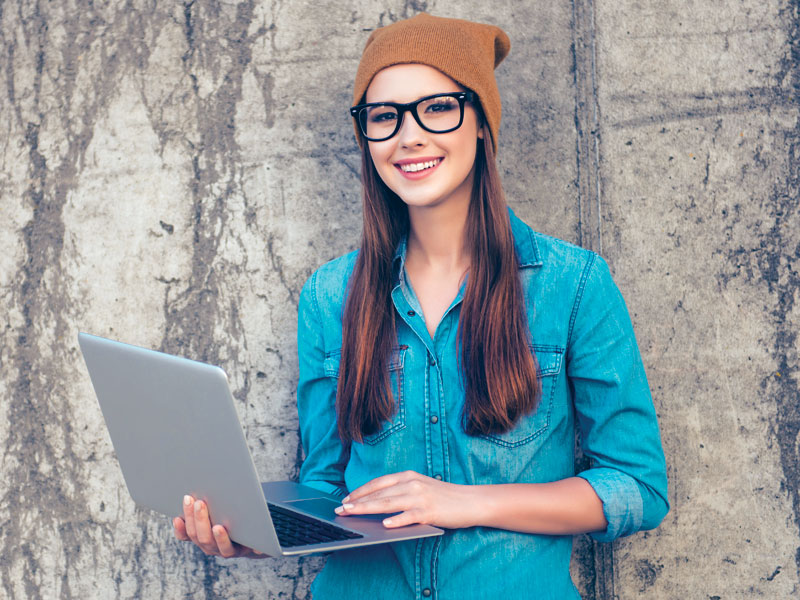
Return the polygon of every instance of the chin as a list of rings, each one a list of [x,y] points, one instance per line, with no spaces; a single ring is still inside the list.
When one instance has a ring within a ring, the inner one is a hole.
[[[421,207],[434,206],[440,204],[452,195],[457,190],[453,189],[445,189],[433,182],[423,186],[409,186],[404,180],[393,186],[389,186],[402,201],[409,206]]]
[[[442,203],[444,199],[443,194],[433,193],[418,193],[404,194],[395,192],[406,205],[410,207],[431,207]]]

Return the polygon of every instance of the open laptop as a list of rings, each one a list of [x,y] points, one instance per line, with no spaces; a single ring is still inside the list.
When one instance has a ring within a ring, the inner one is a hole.
[[[444,534],[441,529],[422,524],[387,530],[380,521],[387,515],[339,517],[333,510],[342,503],[336,497],[290,481],[260,483],[235,408],[226,375],[221,368],[87,334],[79,333],[79,343],[128,489],[135,502],[171,517],[181,516],[183,495],[190,494],[207,502],[212,523],[224,525],[234,541],[274,557],[306,554]]]

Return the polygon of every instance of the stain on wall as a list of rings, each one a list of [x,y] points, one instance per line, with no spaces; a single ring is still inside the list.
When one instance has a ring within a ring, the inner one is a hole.
[[[798,4],[794,1],[696,3],[575,0],[569,3],[385,2],[188,1],[169,4],[30,1],[0,4],[0,338],[0,547],[0,596],[7,598],[304,598],[324,558],[251,561],[218,561],[173,540],[169,522],[131,503],[77,348],[77,331],[86,331],[218,364],[226,369],[259,473],[265,480],[296,477],[301,458],[294,401],[296,303],[301,285],[316,266],[357,246],[360,224],[359,158],[349,119],[350,83],[369,31],[420,11],[496,23],[511,35],[512,51],[497,73],[504,102],[499,161],[507,197],[517,213],[541,231],[593,249],[606,256],[628,301],[651,383],[668,456],[672,510],[661,527],[608,545],[577,537],[572,572],[584,598],[794,597],[800,576],[797,346],[798,234]]]

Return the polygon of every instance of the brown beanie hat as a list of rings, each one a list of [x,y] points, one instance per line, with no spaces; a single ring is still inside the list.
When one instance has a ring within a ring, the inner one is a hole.
[[[477,94],[479,98],[491,132],[493,145],[496,153],[501,113],[501,102],[493,70],[508,54],[510,47],[510,39],[499,27],[457,19],[437,17],[422,12],[412,18],[394,23],[373,31],[366,43],[356,75],[353,105],[361,102],[371,81],[377,72],[392,65],[407,63],[417,63],[434,67]],[[358,125],[354,122],[356,136],[360,144]]]

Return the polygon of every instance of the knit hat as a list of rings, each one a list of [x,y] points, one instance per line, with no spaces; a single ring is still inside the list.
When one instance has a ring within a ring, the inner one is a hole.
[[[394,23],[373,31],[366,43],[355,79],[353,105],[361,102],[372,79],[382,69],[396,64],[417,63],[434,67],[478,95],[491,132],[493,145],[496,153],[501,113],[501,101],[493,71],[507,55],[510,48],[510,39],[499,27],[457,19],[437,17],[422,12],[412,18]],[[354,123],[357,138],[360,144],[358,125]]]

